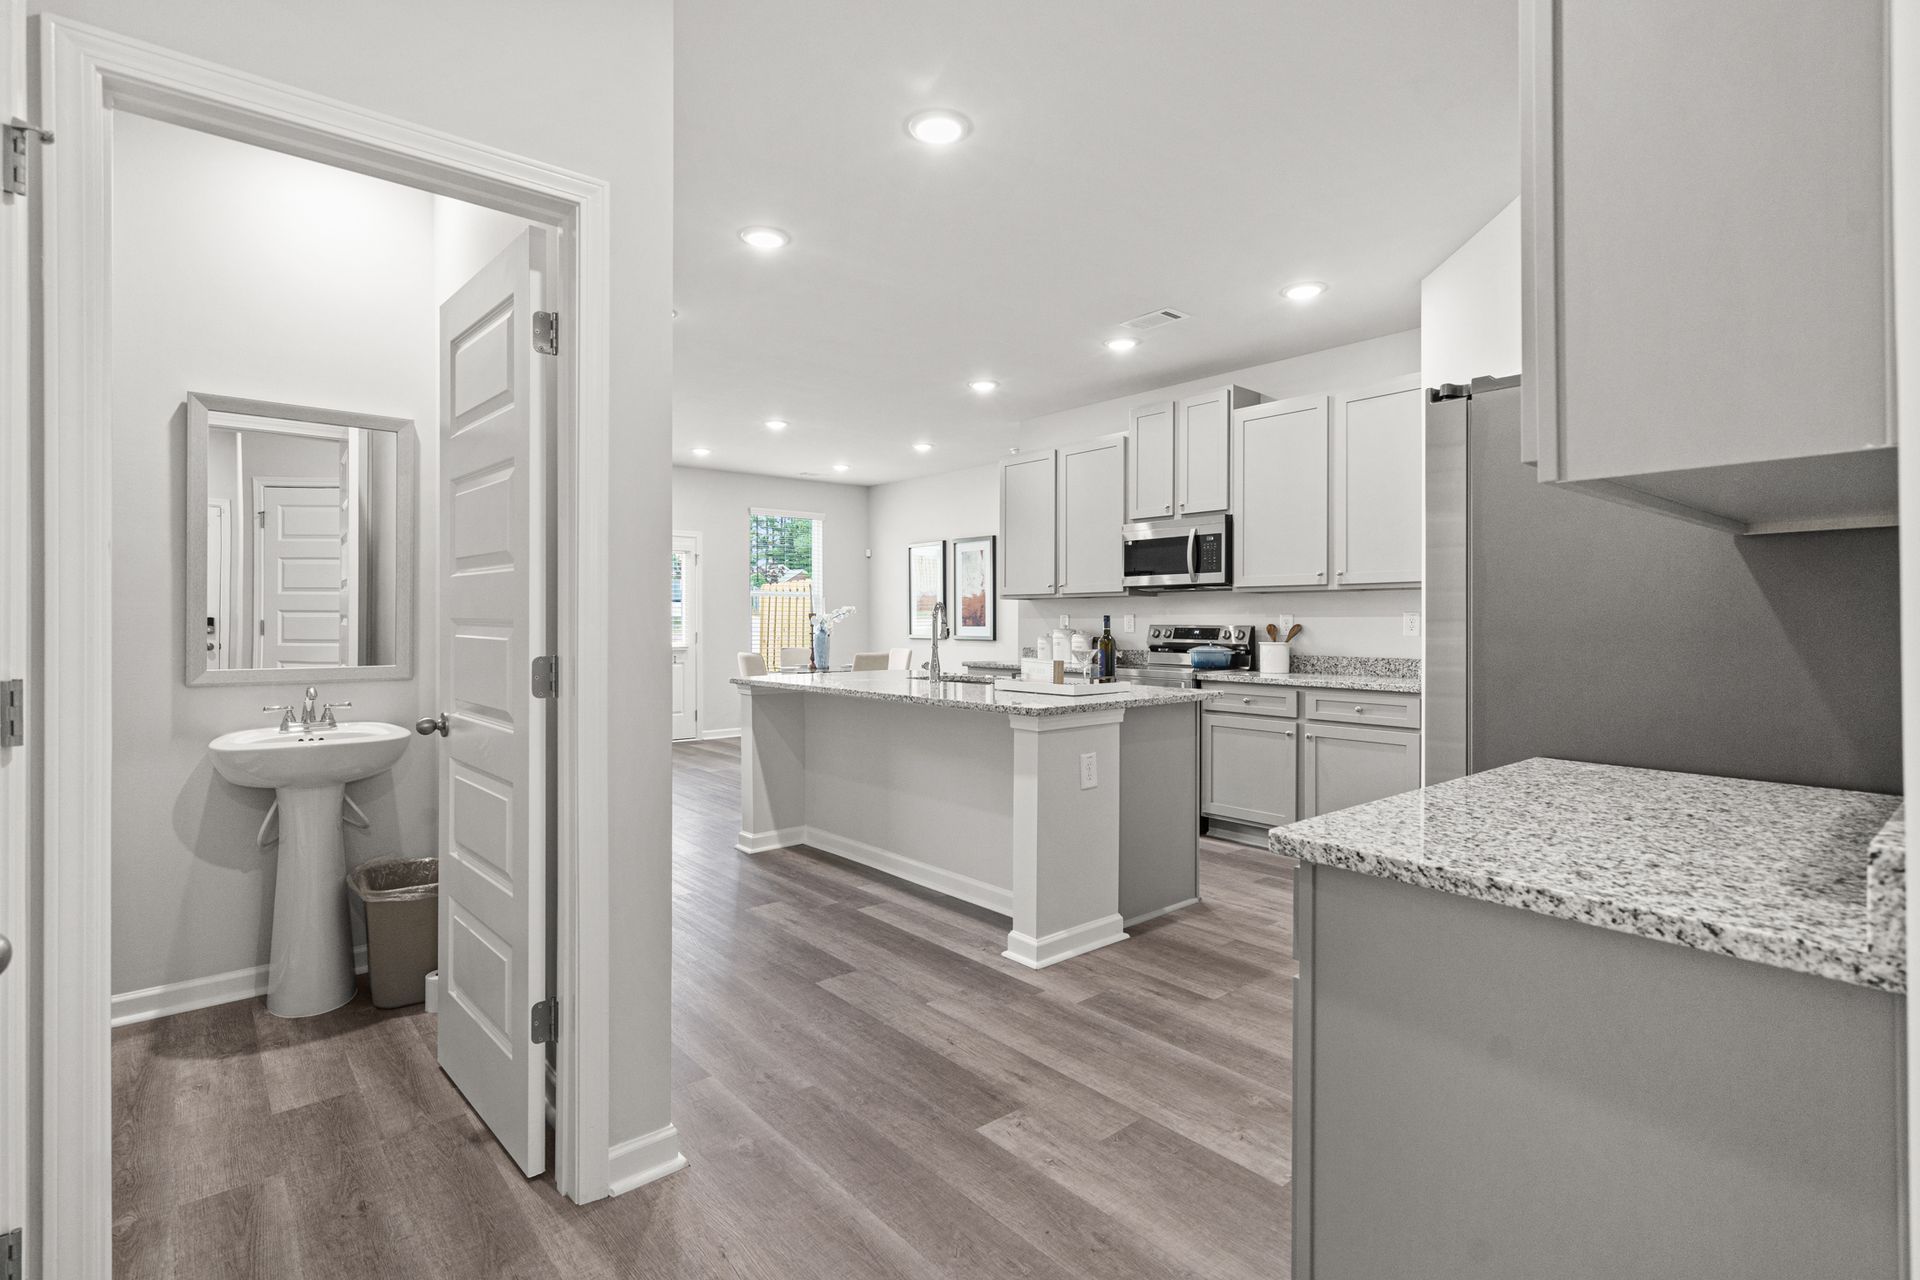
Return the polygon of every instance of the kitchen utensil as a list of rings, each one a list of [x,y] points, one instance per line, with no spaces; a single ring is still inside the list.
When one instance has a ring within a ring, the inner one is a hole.
[[[1274,624],[1270,623],[1266,625],[1265,629],[1270,641],[1275,642],[1280,642],[1280,637],[1278,627]]]
[[[1295,623],[1288,631],[1283,641],[1289,644],[1299,635],[1303,628],[1303,624]]]
[[[1223,646],[1209,645],[1201,645],[1187,650],[1192,668],[1198,670],[1218,670],[1228,668],[1231,664],[1233,651]]]

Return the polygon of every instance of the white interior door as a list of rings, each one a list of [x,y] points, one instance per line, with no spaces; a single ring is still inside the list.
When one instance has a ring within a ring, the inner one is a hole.
[[[675,534],[672,551],[672,595],[670,604],[672,635],[672,736],[675,741],[695,738],[698,734],[697,696],[698,692],[699,596],[697,539],[691,535]]]
[[[535,353],[532,331],[546,257],[545,233],[530,229],[441,306],[441,435],[438,492],[441,581],[437,623],[446,735],[440,746],[440,948],[439,1063],[529,1177],[545,1169],[545,1051],[532,1040],[532,1010],[548,993],[547,896],[547,701],[533,695],[530,672],[535,657],[550,653],[549,442],[553,423],[551,358]]]
[[[27,200],[18,196],[0,194],[0,680],[26,677],[31,584],[28,480],[33,473],[28,446]],[[28,1066],[34,1051],[26,1019],[30,982],[34,981],[33,942],[27,931],[27,876],[28,748],[0,746],[0,937],[7,938],[11,959],[0,975],[0,1236],[27,1227]],[[27,118],[24,0],[0,0],[0,121]]]
[[[335,478],[267,477],[255,482],[256,515],[258,523],[255,608],[259,654],[258,667],[282,669],[343,666],[344,586],[342,555],[345,523],[340,486]]]

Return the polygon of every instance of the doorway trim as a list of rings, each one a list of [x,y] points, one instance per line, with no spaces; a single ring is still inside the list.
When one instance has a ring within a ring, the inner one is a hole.
[[[610,1027],[607,709],[610,562],[604,534],[611,508],[610,192],[606,183],[82,24],[44,15],[37,20],[41,121],[59,140],[41,154],[42,332],[41,495],[44,553],[38,767],[43,783],[39,848],[60,853],[42,858],[41,1076],[40,1123],[40,1268],[44,1275],[105,1276],[111,1271],[110,875],[112,674],[110,373],[111,151],[113,112],[126,111],[486,206],[558,228],[560,309],[573,318],[560,358],[559,649],[567,672],[555,710],[559,720],[557,991],[565,1007],[557,1063],[555,1184],[583,1204],[609,1194]],[[671,1126],[655,1137],[679,1156]]]
[[[683,588],[683,603],[687,589],[691,591],[693,608],[683,613],[683,627],[687,633],[685,647],[693,663],[691,690],[693,705],[694,733],[687,741],[698,741],[706,735],[700,726],[700,713],[702,702],[700,687],[705,656],[702,650],[704,600],[702,570],[702,541],[700,532],[675,529],[671,535],[676,550],[682,541],[690,543],[692,562],[683,573],[683,581],[690,583],[690,588]]]

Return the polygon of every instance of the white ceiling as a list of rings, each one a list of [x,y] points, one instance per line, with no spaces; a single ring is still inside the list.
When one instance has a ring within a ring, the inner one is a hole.
[[[1512,0],[969,0],[693,0],[677,8],[675,463],[873,483],[982,463],[1018,441],[1018,422],[1054,411],[1417,326],[1419,280],[1518,192],[1516,8]],[[973,135],[952,147],[931,149],[906,136],[904,119],[928,106],[957,109],[973,120]],[[1192,314],[1121,358],[1101,346],[1121,321],[1162,306]],[[756,223],[786,228],[794,243],[772,254],[747,248],[736,232]],[[1278,298],[1281,285],[1324,279],[1329,293],[1304,307]],[[965,384],[982,375],[1002,381],[999,393],[981,398]],[[793,424],[777,436],[760,425],[772,416]]]

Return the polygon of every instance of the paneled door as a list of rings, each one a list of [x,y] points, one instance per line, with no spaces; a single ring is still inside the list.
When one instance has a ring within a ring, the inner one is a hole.
[[[255,628],[259,667],[295,669],[351,665],[343,647],[345,633],[343,557],[344,518],[339,484],[335,478],[272,477],[256,479],[254,492],[257,527],[255,573]]]
[[[438,631],[443,741],[439,744],[440,942],[439,1062],[528,1176],[545,1169],[545,1050],[534,1034],[534,1007],[548,997],[547,889],[548,701],[534,689],[533,660],[551,652],[550,442],[554,415],[552,358],[535,352],[533,327],[547,251],[546,235],[530,229],[441,306]]]
[[[698,737],[698,716],[697,709],[699,624],[698,544],[695,535],[675,534],[673,541],[670,616],[671,626],[672,738],[677,741]]]

